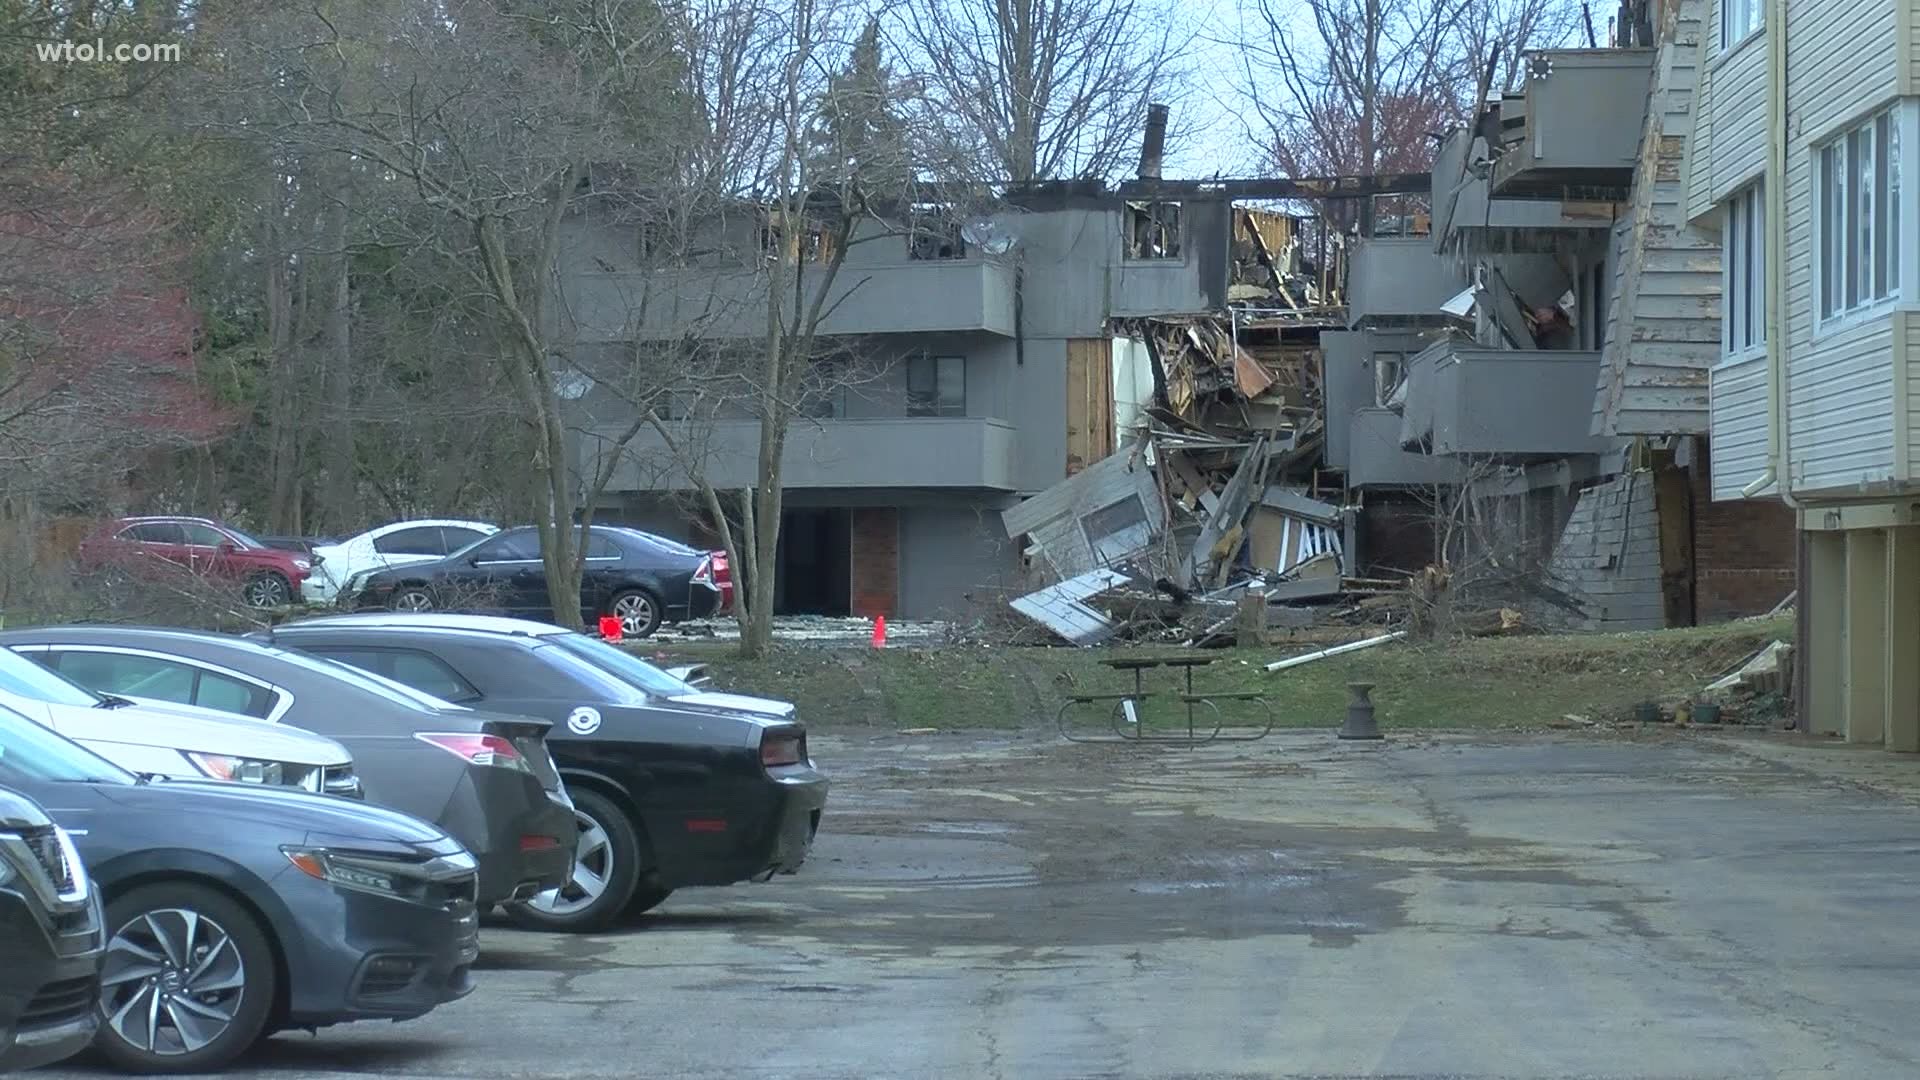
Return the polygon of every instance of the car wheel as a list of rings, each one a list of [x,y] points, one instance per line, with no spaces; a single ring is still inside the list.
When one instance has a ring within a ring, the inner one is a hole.
[[[434,610],[436,606],[434,597],[430,589],[423,585],[404,585],[397,588],[390,599],[389,606],[394,611],[425,612]]]
[[[649,592],[640,588],[621,592],[613,596],[606,613],[620,619],[623,637],[644,638],[654,633],[662,622],[663,613],[660,601]]]
[[[534,929],[580,932],[600,930],[612,925],[625,910],[639,880],[641,843],[630,817],[614,801],[594,791],[584,789],[571,792],[579,828],[573,877],[563,888],[542,892],[529,901],[506,906],[510,917],[522,925]]]
[[[264,572],[253,576],[247,580],[244,590],[244,598],[250,607],[267,609],[285,606],[291,602],[292,590],[288,579],[275,572]]]
[[[148,1073],[208,1072],[221,1069],[264,1036],[277,989],[273,949],[256,919],[236,902],[209,888],[188,884],[162,884],[135,889],[106,906],[109,939],[102,963],[96,1046],[113,1065],[125,1071]]]

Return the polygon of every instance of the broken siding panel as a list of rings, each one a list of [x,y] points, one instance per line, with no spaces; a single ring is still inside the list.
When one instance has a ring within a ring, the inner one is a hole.
[[[1712,212],[1711,178],[1713,95],[1712,72],[1703,64],[1709,50],[1704,41],[1693,48],[1698,82],[1694,97],[1691,130],[1692,152],[1688,155],[1685,176],[1684,206],[1686,220],[1691,221],[1704,217]]]
[[[1664,604],[1661,589],[1659,526],[1651,472],[1638,472],[1583,490],[1562,532],[1548,571],[1554,584],[1577,599],[1583,615],[1576,621],[1583,629],[1608,630],[1658,629],[1664,624]]]
[[[1763,473],[1768,463],[1767,364],[1764,356],[1716,367],[1711,373],[1711,472],[1712,498],[1717,501],[1741,498],[1741,489]]]
[[[1010,539],[1026,535],[1057,575],[1067,578],[1134,555],[1165,530],[1165,514],[1158,486],[1138,444],[1106,457],[1064,481],[1002,512],[1002,521]],[[1137,499],[1137,512],[1117,516],[1115,509]]]

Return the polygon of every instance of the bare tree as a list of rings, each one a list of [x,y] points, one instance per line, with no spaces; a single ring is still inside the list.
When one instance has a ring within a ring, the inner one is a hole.
[[[991,181],[1107,177],[1118,171],[1138,147],[1139,127],[1149,101],[1174,101],[1182,88],[1182,64],[1191,38],[1182,28],[1179,5],[1158,0],[908,0],[898,9],[897,28],[926,92],[921,126],[944,137],[955,163],[973,168],[975,177]]]

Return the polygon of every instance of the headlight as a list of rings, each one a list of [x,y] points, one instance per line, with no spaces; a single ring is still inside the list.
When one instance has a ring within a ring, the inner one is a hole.
[[[284,767],[282,763],[234,756],[192,752],[186,752],[187,758],[206,775],[215,779],[278,786],[284,783]]]
[[[373,862],[313,848],[283,847],[282,851],[295,867],[310,876],[342,888],[398,898],[404,898],[394,875],[380,868]]]
[[[301,558],[292,559],[292,565],[297,569],[304,571],[311,570],[313,564],[310,560]]]

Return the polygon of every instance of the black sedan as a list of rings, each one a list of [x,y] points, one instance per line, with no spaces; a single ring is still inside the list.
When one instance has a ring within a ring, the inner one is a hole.
[[[723,585],[716,572],[716,556],[637,530],[612,526],[595,526],[587,531],[580,602],[581,617],[592,624],[605,615],[620,618],[625,637],[647,637],[663,624],[705,617],[722,610]],[[437,610],[503,612],[544,621],[555,616],[546,581],[541,542],[535,526],[507,529],[438,560],[368,574],[343,605],[353,609],[378,608],[415,612]]]
[[[470,711],[350,667],[233,636],[141,628],[67,626],[0,632],[0,643],[99,693],[220,709],[318,732],[339,741],[351,751],[368,800],[440,824],[480,860],[480,902],[488,905],[557,887],[566,881],[576,836],[572,811],[545,743],[548,720]]]
[[[37,803],[20,793],[0,788],[0,1073],[34,1068],[67,1058],[83,1050],[94,1037],[97,1024],[94,1007],[99,985],[98,971],[104,945],[99,897],[69,837]]]
[[[546,624],[476,616],[394,613],[316,618],[269,630],[273,642],[366,668],[442,697],[555,720],[549,743],[574,800],[582,831],[572,884],[510,910],[524,924],[553,929],[591,930],[657,904],[678,887],[723,885],[795,871],[808,853],[825,804],[828,783],[808,756],[805,731],[789,704],[699,691],[599,639]]]
[[[409,1020],[470,992],[478,944],[475,861],[454,839],[424,822],[355,801],[256,785],[142,780],[22,717],[0,710],[0,784],[32,796],[68,831],[105,903],[105,955],[88,1001],[99,1022],[94,1044],[115,1066],[140,1072],[201,1072],[220,1068],[275,1029],[320,1027],[358,1019]]]

